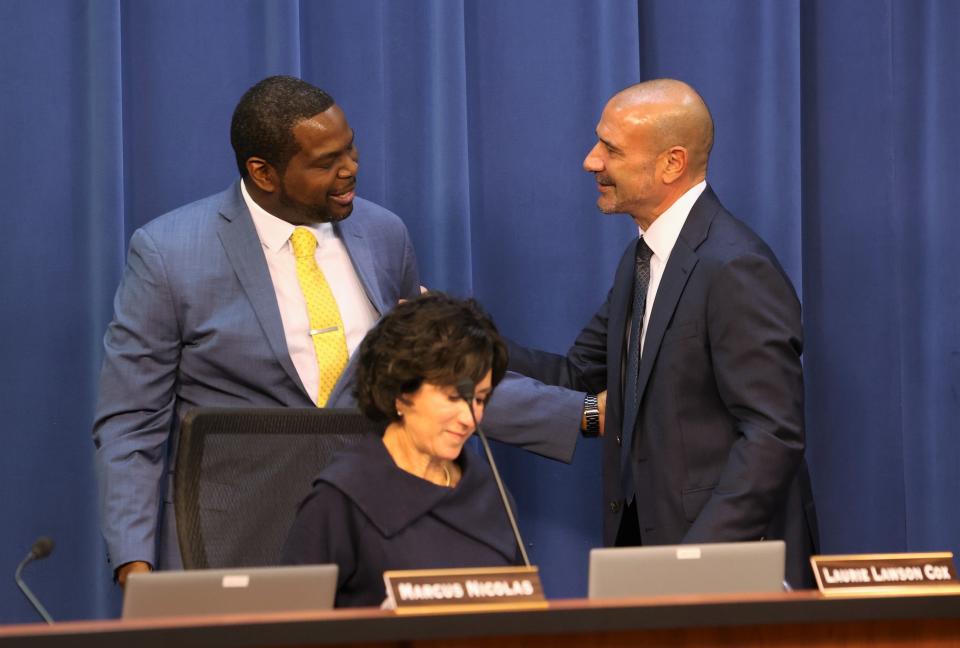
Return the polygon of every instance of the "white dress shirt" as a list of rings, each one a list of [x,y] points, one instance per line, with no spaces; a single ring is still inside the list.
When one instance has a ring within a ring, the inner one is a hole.
[[[259,206],[250,196],[245,187],[245,183],[241,182],[242,195],[251,215],[264,252],[280,312],[289,354],[308,395],[315,399],[319,386],[319,369],[311,336],[306,301],[300,288],[296,270],[296,261],[289,239],[295,229],[294,225],[272,215]],[[343,243],[335,234],[330,222],[308,226],[317,238],[316,260],[330,287],[344,323],[347,349],[351,355],[379,318],[379,314],[367,296]]]
[[[706,181],[702,181],[688,190],[651,224],[647,230],[639,229],[639,234],[652,252],[650,263],[650,277],[646,299],[641,340],[641,356],[646,336],[647,327],[661,279],[670,255],[693,205],[706,188]]]

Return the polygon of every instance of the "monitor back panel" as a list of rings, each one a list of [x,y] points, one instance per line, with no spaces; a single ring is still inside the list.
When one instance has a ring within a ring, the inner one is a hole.
[[[173,571],[131,575],[126,582],[124,594],[123,618],[142,618],[190,615],[322,610],[332,608],[336,591],[338,570],[336,565],[313,565],[309,566],[274,567]]]
[[[783,591],[785,544],[779,540],[770,541],[592,549],[590,553],[589,598],[638,597],[677,594],[766,592]]]

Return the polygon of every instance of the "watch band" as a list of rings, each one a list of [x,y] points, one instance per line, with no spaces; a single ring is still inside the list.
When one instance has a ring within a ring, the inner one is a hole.
[[[598,400],[596,395],[588,394],[584,396],[584,417],[586,421],[586,428],[582,434],[587,437],[595,437],[599,435],[600,429],[600,416]]]

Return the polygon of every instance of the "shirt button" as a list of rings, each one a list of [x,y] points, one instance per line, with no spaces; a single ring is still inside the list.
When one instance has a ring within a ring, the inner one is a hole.
[[[616,441],[618,445],[618,446],[622,445],[622,437],[619,433],[616,437]]]
[[[616,513],[619,512],[621,506],[620,502],[615,500],[611,500],[609,503],[609,508],[612,513]]]

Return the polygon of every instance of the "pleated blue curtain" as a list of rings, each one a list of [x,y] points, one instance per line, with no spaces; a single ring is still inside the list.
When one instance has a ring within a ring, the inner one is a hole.
[[[911,219],[897,212],[894,201],[897,168],[905,162],[896,152],[896,97],[903,90],[892,83],[901,47],[920,34],[901,43],[893,36],[892,25],[897,17],[890,2],[877,2],[869,12],[851,2],[822,3],[804,8],[803,175],[805,304],[808,342],[808,427],[814,437],[812,457],[821,484],[833,486],[821,496],[824,524],[830,532],[828,547],[856,546],[868,550],[906,546],[907,508],[904,487],[907,468],[904,462],[903,387],[911,379],[903,373],[902,335],[910,328],[910,314],[904,311],[900,286],[903,281],[925,281],[905,268],[901,236]],[[915,428],[908,435],[927,433]],[[939,219],[930,213],[920,218]]]
[[[673,76],[689,80],[707,98],[718,126],[709,178],[723,202],[771,242],[804,302],[809,453],[825,551],[960,549],[958,420],[960,376],[957,222],[949,209],[958,202],[958,86],[960,5],[944,0],[823,0],[767,2],[736,0],[327,0],[0,0],[0,185],[2,225],[0,336],[0,408],[4,442],[0,462],[0,571],[12,571],[37,535],[50,534],[59,546],[27,575],[55,618],[104,617],[119,610],[99,537],[89,432],[104,331],[129,237],[135,228],[169,209],[223,189],[237,176],[227,134],[232,109],[243,90],[269,74],[296,74],[332,92],[355,129],[361,156],[360,194],[398,212],[411,230],[427,286],[479,297],[505,332],[522,342],[562,352],[606,295],[618,255],[636,231],[626,217],[598,214],[592,180],[580,167],[607,97],[639,79]],[[582,442],[570,467],[498,447],[530,549],[552,597],[584,595],[588,549],[600,540],[599,444]],[[0,588],[0,622],[32,621],[33,613],[12,584]]]
[[[892,36],[895,46],[891,79],[894,119],[892,132],[896,163],[891,184],[894,191],[887,235],[899,241],[897,293],[900,303],[897,313],[901,323],[899,349],[902,379],[901,412],[892,423],[903,441],[905,509],[903,526],[907,548],[929,550],[947,547],[960,554],[960,521],[955,513],[960,492],[960,311],[960,260],[960,223],[954,214],[960,194],[957,180],[960,176],[960,134],[955,113],[960,103],[960,86],[957,82],[960,43],[952,36],[960,26],[960,7],[955,3],[897,3],[892,6]]]
[[[874,2],[869,10],[855,1],[804,6],[804,266],[808,340],[808,408],[814,466],[820,480],[828,547],[866,551],[895,547],[916,550],[959,547],[960,522],[951,512],[960,490],[957,425],[960,358],[958,352],[957,225],[949,210],[958,199],[956,148],[960,133],[948,114],[959,93],[954,76],[960,49],[949,36],[960,24],[960,8],[954,2]]]
[[[92,449],[89,432],[108,305],[119,278],[124,254],[121,55],[119,9],[109,3],[44,2],[0,2],[0,130],[3,249],[0,255],[0,363],[0,412],[3,440],[0,464],[0,571],[10,575],[40,533],[55,537],[55,556],[28,577],[57,619],[105,615],[110,584],[105,576],[93,484]],[[37,619],[9,577],[0,589],[0,623]]]

